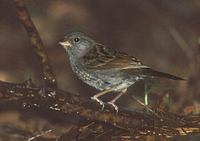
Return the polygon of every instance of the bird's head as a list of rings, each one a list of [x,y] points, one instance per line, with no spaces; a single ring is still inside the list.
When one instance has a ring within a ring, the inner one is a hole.
[[[77,57],[81,57],[85,55],[93,46],[95,43],[95,41],[91,39],[91,38],[87,36],[83,33],[79,32],[72,32],[68,34],[64,37],[65,38],[58,43],[62,46],[63,46],[63,48],[69,53],[67,54],[73,55]]]

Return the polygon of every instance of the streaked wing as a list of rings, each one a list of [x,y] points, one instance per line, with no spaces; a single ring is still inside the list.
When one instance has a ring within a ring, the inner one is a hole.
[[[143,65],[140,61],[133,57],[121,52],[117,52],[114,50],[106,47],[100,44],[96,44],[82,59],[83,62],[86,67],[90,69],[112,69],[110,68],[122,70],[131,69],[144,68],[148,68],[148,67]]]

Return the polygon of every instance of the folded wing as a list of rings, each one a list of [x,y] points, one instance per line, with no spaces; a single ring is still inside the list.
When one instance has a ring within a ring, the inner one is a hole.
[[[99,70],[108,69],[114,69],[126,72],[133,75],[137,75],[161,77],[167,78],[175,80],[185,80],[181,78],[167,73],[161,72],[154,70],[149,67],[142,64],[142,62],[135,58],[127,54],[122,52],[118,52],[113,49],[107,48],[104,46],[100,44],[96,44],[81,60],[87,68],[88,69],[95,69]]]
[[[82,59],[83,62],[87,68],[92,69],[116,69],[120,70],[129,69],[146,68],[148,68],[148,67],[143,65],[141,61],[140,61],[134,57],[128,55],[128,54],[120,52],[117,52],[113,49],[107,48],[104,46],[100,44],[96,44]]]

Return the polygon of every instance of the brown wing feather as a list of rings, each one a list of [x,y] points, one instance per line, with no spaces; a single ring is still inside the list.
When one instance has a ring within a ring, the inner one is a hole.
[[[133,57],[128,55],[125,53],[120,52],[116,52],[115,50],[108,48],[100,44],[96,44],[83,58],[83,61],[86,67],[92,69],[108,69],[113,68],[121,70],[125,69],[142,68],[149,68],[146,66],[142,65],[142,63],[140,61]]]
[[[128,54],[120,52],[116,52],[115,50],[107,48],[104,46],[100,44],[96,44],[82,59],[83,62],[85,66],[89,69],[99,69],[97,70],[106,69],[118,69],[130,74],[135,75],[142,75],[159,77],[163,77],[172,79],[177,80],[185,80],[181,78],[170,74],[157,71],[154,70],[142,64],[142,62],[133,57],[128,55]]]

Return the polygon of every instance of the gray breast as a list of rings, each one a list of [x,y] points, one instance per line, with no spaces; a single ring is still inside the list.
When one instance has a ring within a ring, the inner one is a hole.
[[[77,63],[76,59],[70,57],[70,62],[72,69],[81,80],[91,86],[94,87],[99,90],[105,90],[114,87],[116,87],[116,91],[121,91],[122,89],[126,89],[131,85],[136,82],[135,77],[124,75],[124,73],[114,69],[101,70],[87,69],[78,62]]]
[[[96,88],[97,89],[102,90],[106,89],[106,87],[108,84],[104,81],[96,76],[92,73],[88,71],[82,67],[81,67],[78,65],[73,65],[72,68],[73,71],[75,72],[79,79],[80,79],[87,84],[91,86]]]
[[[72,69],[82,81],[95,88],[102,91],[103,90],[110,89],[108,88],[116,87],[115,91],[120,91],[124,89],[126,89],[136,81],[130,78],[132,77],[130,77],[124,76],[123,73],[118,72],[114,70],[88,70],[83,67],[82,67],[79,65],[74,65],[73,64]]]

